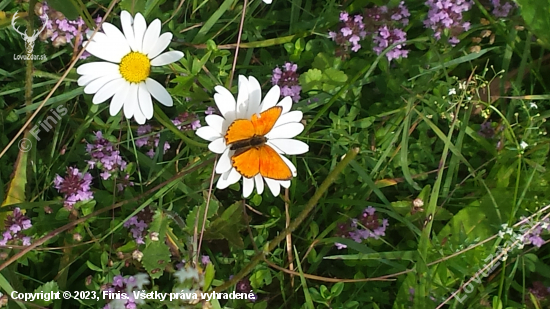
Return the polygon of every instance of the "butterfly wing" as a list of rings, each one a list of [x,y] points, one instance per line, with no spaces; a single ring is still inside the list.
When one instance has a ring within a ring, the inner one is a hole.
[[[280,155],[273,148],[268,145],[264,144],[259,149],[259,170],[260,174],[264,177],[273,179],[278,180],[290,180],[292,177],[292,173],[289,167],[283,160]]]
[[[243,176],[247,178],[252,178],[260,172],[260,149],[252,147],[244,151],[240,152],[236,152],[231,158],[232,162],[232,166]]]
[[[251,120],[243,119],[237,119],[229,126],[225,136],[226,145],[229,145],[239,141],[247,140],[253,137],[255,132],[255,128]]]
[[[263,136],[270,132],[274,125],[281,115],[282,111],[282,107],[278,106],[275,106],[261,113],[259,119],[255,113],[251,118],[251,122],[253,125],[255,130],[255,134]]]

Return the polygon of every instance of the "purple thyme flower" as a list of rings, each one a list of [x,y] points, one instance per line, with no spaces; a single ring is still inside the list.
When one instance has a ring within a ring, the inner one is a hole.
[[[39,36],[42,41],[46,41],[48,38],[52,41],[52,45],[55,47],[63,46],[68,43],[74,46],[76,43],[79,47],[83,41],[83,35],[88,29],[83,19],[79,17],[75,20],[69,20],[60,12],[53,9],[48,6],[47,2],[43,2],[35,4],[35,12],[41,20],[43,24],[46,24],[46,28]],[[100,24],[103,18],[98,16],[95,20],[96,25]],[[87,52],[84,52],[80,58],[84,59],[91,55]]]
[[[496,133],[495,129],[491,127],[493,126],[492,125],[490,121],[489,121],[482,123],[480,129],[477,133],[481,136],[485,138],[490,139],[494,137]]]
[[[200,121],[197,115],[195,114],[189,114],[188,112],[184,112],[171,121],[179,130],[195,130],[201,127]],[[188,126],[183,124],[186,123],[189,122]]]
[[[389,62],[394,59],[405,58],[408,56],[409,51],[404,49],[406,38],[406,32],[401,29],[408,24],[410,14],[403,1],[398,5],[400,6],[390,9],[385,6],[369,8],[365,10],[365,20],[367,21],[365,27],[367,35],[372,35],[373,46],[373,50],[379,55],[388,47],[396,43],[403,43],[397,45],[385,54]]]
[[[347,53],[351,45],[351,51],[356,52],[362,47],[358,42],[363,39],[364,39],[366,35],[365,26],[363,22],[363,17],[360,15],[356,15],[352,17],[346,12],[344,11],[340,13],[340,30],[335,32],[331,31],[329,32],[329,36],[341,49],[340,51],[336,51],[338,55],[343,56]]]
[[[27,236],[24,236],[21,232],[28,229],[32,227],[31,219],[22,214],[21,210],[18,207],[13,210],[12,214],[7,215],[4,225],[5,225],[6,231],[2,233],[2,238],[0,241],[0,246],[6,246],[8,241],[20,239],[22,243],[22,245],[27,246],[31,244],[31,238]]]
[[[80,173],[78,169],[71,167],[67,167],[67,175],[63,178],[57,174],[54,180],[54,186],[60,193],[64,194],[64,200],[65,198],[64,207],[71,210],[75,203],[81,201],[85,201],[89,200],[93,198],[93,193],[90,188],[91,184],[92,178],[91,174],[87,173],[84,174]]]
[[[345,223],[340,223],[337,227],[336,237],[349,238],[359,243],[369,238],[379,239],[381,236],[385,236],[385,231],[389,224],[387,219],[380,220],[377,215],[375,207],[368,206],[358,218],[354,218]],[[335,243],[336,249],[342,249],[347,247],[346,245],[339,243]]]
[[[299,83],[299,75],[297,72],[297,65],[290,62],[286,62],[282,71],[278,66],[273,70],[272,81],[272,85],[279,85],[281,88],[281,94],[283,97],[290,96],[294,102],[298,102],[300,98],[301,85],[300,87]]]
[[[138,127],[137,132],[138,136],[140,136],[135,142],[136,146],[139,148],[145,147],[150,149],[146,154],[151,158],[153,158],[155,154],[154,148],[158,147],[160,140],[160,133],[150,134],[152,131],[152,127],[147,124],[146,125],[142,125]],[[169,142],[165,142],[163,149],[163,155],[170,147]]]
[[[211,115],[216,111],[215,108],[211,107],[210,105],[205,112],[206,115]]]
[[[524,217],[520,217],[520,224],[531,231],[523,237],[523,244],[531,244],[539,248],[545,243],[545,242],[541,235],[545,230],[550,232],[550,220],[546,219],[542,221],[542,223],[535,225],[538,223],[534,220],[528,220]]]
[[[118,293],[107,299],[113,299],[108,304],[103,307],[103,309],[113,309],[117,308],[134,309],[138,308],[138,305],[145,304],[144,300],[134,298],[133,290],[142,290],[144,285],[149,284],[148,274],[136,274],[135,276],[125,277],[118,275],[113,278],[113,283],[109,285],[111,286],[102,292],[107,294],[114,293]]]
[[[126,168],[127,164],[122,158],[119,151],[115,149],[114,145],[108,140],[104,138],[101,131],[97,131],[95,134],[95,140],[92,144],[88,143],[86,149],[91,158],[92,159],[87,162],[91,169],[97,168],[107,173],[102,175],[104,180],[108,179],[113,174],[118,171],[122,171]]]
[[[445,30],[449,31],[448,38],[450,45],[455,45],[459,42],[458,35],[470,28],[470,22],[464,22],[462,13],[469,11],[474,3],[470,0],[428,0],[424,3],[430,7],[427,18],[424,22],[425,26],[434,30],[436,39],[441,39],[441,35]]]
[[[511,2],[504,0],[502,5],[500,0],[491,0],[492,6],[493,4],[493,9],[492,14],[500,18],[505,18],[509,16],[510,14],[517,6],[515,2]]]
[[[107,180],[111,178],[116,179],[117,183],[117,190],[122,191],[129,186],[133,186],[134,184],[130,179],[130,175],[124,172],[127,166],[127,162],[121,157],[120,153],[111,142],[104,137],[101,131],[97,131],[95,134],[95,140],[91,143],[87,144],[86,149],[91,158],[92,159],[87,162],[91,170],[97,168],[100,172],[100,176],[103,180]]]
[[[140,212],[136,215],[132,217],[123,224],[124,228],[129,228],[131,233],[137,244],[145,244],[144,237],[146,237],[147,233],[148,224],[152,222],[153,218],[153,214],[152,210],[148,207],[146,207]]]

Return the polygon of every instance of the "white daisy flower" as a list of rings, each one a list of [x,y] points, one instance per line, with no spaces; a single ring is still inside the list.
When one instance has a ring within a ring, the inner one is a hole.
[[[216,173],[222,174],[217,183],[217,188],[224,189],[243,178],[243,194],[245,198],[250,196],[255,186],[258,194],[262,194],[264,189],[264,180],[274,196],[278,196],[280,192],[280,187],[289,188],[291,178],[297,176],[296,167],[282,154],[293,155],[306,153],[309,149],[307,144],[292,138],[303,132],[304,126],[300,122],[303,115],[301,111],[290,111],[292,104],[292,97],[285,97],[279,102],[281,92],[279,86],[273,86],[262,101],[260,83],[253,77],[239,76],[238,94],[236,100],[229,90],[221,86],[215,86],[216,93],[213,97],[221,115],[210,115],[205,118],[208,125],[200,128],[195,132],[198,136],[210,142],[208,148],[213,152],[221,155],[215,169]]]
[[[127,119],[133,118],[140,124],[153,117],[153,106],[151,95],[165,106],[173,106],[173,101],[170,95],[162,85],[149,77],[151,66],[162,66],[175,62],[183,57],[183,53],[179,51],[169,51],[161,54],[168,46],[173,36],[170,32],[160,35],[161,23],[159,19],[155,19],[148,28],[144,16],[137,12],[134,20],[128,11],[121,11],[122,32],[112,24],[104,22],[102,26],[104,33],[97,32],[86,49],[89,53],[108,62],[95,62],[83,64],[77,68],[77,73],[82,75],[78,80],[78,86],[86,86],[83,91],[87,94],[95,94],[92,100],[93,104],[100,104],[112,97],[110,108],[110,116],[116,116],[122,108]],[[83,41],[84,46],[88,43]]]

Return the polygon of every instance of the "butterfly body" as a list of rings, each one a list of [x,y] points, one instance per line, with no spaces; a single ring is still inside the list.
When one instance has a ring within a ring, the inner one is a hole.
[[[230,149],[238,152],[241,151],[245,151],[252,147],[254,147],[258,148],[262,146],[267,142],[267,137],[266,139],[265,136],[262,136],[255,135],[249,139],[235,142],[231,145]]]
[[[279,180],[290,180],[292,177],[292,172],[279,153],[272,148],[268,143],[266,136],[272,129],[282,113],[282,108],[277,105],[259,114],[252,115],[251,119],[237,119],[230,125],[226,133],[225,138],[226,145],[230,145],[230,150],[235,151],[231,158],[232,166],[242,175],[247,178],[251,178],[259,174],[264,177]]]

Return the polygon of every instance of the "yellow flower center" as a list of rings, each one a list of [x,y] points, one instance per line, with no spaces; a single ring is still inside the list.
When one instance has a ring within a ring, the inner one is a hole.
[[[123,57],[120,63],[119,68],[120,73],[125,80],[132,83],[139,83],[145,80],[149,75],[151,66],[149,58],[144,54],[137,52],[131,52]]]

